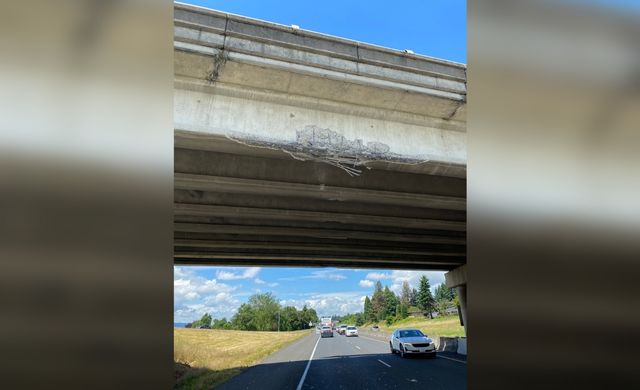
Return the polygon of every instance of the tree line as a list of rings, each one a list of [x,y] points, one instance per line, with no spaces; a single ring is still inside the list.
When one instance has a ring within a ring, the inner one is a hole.
[[[226,329],[256,331],[275,331],[279,330],[286,331],[300,330],[309,328],[309,323],[318,323],[318,317],[314,309],[304,306],[300,311],[292,306],[288,306],[282,307],[271,292],[262,294],[255,294],[250,297],[247,303],[242,304],[238,309],[235,315],[229,320],[225,318],[219,319],[212,319],[211,315],[206,313],[199,319],[186,326],[195,328],[204,326],[214,329]]]
[[[428,278],[423,275],[420,280],[418,289],[412,289],[407,281],[403,282],[400,295],[397,295],[390,290],[388,286],[383,287],[381,282],[377,280],[372,297],[366,296],[364,303],[364,308],[359,320],[363,324],[369,322],[374,323],[384,321],[389,325],[397,321],[408,317],[411,308],[416,308],[424,315],[433,318],[433,313],[445,314],[447,309],[453,307],[457,304],[454,290],[450,289],[441,283],[435,290],[435,297],[431,291],[431,287]],[[354,315],[354,320],[358,320],[358,313]]]

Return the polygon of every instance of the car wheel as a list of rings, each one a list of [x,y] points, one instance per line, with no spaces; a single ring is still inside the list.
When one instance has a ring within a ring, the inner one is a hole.
[[[391,342],[389,344],[390,350],[392,354],[395,354],[396,351],[393,349],[393,346]]]
[[[402,344],[400,344],[400,348],[399,353],[400,351],[400,357],[404,358],[405,357],[405,353],[404,348]]]

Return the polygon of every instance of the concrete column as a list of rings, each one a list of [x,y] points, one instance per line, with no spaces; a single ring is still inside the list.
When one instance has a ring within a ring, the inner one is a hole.
[[[465,331],[465,336],[467,333],[467,312],[466,283],[465,285],[461,285],[456,287],[458,298],[459,296],[460,312],[461,310],[462,321],[464,325]]]
[[[456,288],[459,299],[461,315],[465,330],[466,335],[468,330],[467,313],[467,306],[466,287],[467,283],[466,272],[466,265],[464,265],[445,273],[445,283],[447,287],[452,288]]]

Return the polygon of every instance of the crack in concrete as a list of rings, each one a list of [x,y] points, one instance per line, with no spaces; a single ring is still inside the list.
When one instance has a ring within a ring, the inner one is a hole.
[[[226,51],[223,49],[213,56],[213,68],[211,72],[207,75],[205,79],[209,82],[213,84],[218,79],[220,71],[226,62],[228,57]]]

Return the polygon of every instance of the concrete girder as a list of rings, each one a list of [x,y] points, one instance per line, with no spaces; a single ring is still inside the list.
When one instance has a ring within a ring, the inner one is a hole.
[[[321,185],[315,185],[273,181],[257,180],[213,176],[176,173],[174,180],[174,188],[186,190],[213,191],[235,194],[264,194],[276,196],[298,197],[337,201],[366,202],[379,204],[434,208],[450,210],[466,210],[466,199],[464,198],[442,196],[427,194],[406,193],[359,189]]]
[[[463,221],[455,221],[411,218],[370,215],[365,215],[298,210],[277,209],[250,207],[241,207],[191,204],[176,204],[174,208],[174,215],[178,216],[187,215],[197,216],[236,217],[249,218],[261,220],[301,221],[332,222],[343,224],[358,224],[389,227],[405,227],[417,229],[433,229],[459,231],[464,231],[467,223]]]
[[[279,153],[280,158],[276,158],[265,149],[253,148],[220,138],[214,138],[218,148],[229,145],[229,150],[220,149],[210,151],[211,143],[203,142],[190,148],[175,148],[174,153],[174,170],[178,173],[228,177],[328,186],[416,194],[424,194],[466,199],[466,181],[460,178],[437,175],[418,174],[411,172],[404,172],[372,169],[366,170],[358,177],[351,177],[336,167],[316,161],[297,161],[284,153],[271,150],[271,152]]]
[[[254,236],[271,237],[305,237],[323,240],[337,240],[352,243],[356,240],[368,240],[383,243],[388,242],[400,248],[405,243],[436,244],[447,244],[464,246],[466,240],[462,237],[453,237],[438,235],[416,234],[352,230],[344,230],[324,228],[307,228],[297,227],[293,228],[273,226],[228,225],[205,223],[196,223],[176,222],[173,230],[178,233],[210,233],[218,236],[226,234],[234,234],[246,237]]]

